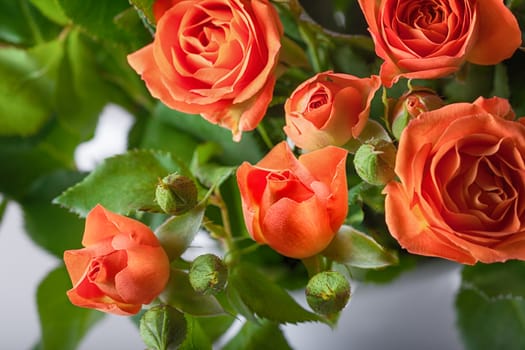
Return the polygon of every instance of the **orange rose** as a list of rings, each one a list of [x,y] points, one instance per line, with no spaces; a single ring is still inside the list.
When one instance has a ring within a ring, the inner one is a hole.
[[[370,105],[375,93],[380,88],[380,81],[378,76],[373,76],[369,78],[360,78],[347,74],[335,73],[328,71],[317,75],[302,83],[292,94],[285,104],[286,124],[284,130],[287,135],[298,147],[309,150],[319,149],[329,145],[341,146],[352,138],[356,138],[362,131],[369,117]]]
[[[91,308],[110,313],[121,315],[131,315],[139,312],[142,304],[148,304],[162,292],[168,280],[170,272],[170,264],[167,256],[153,232],[145,225],[135,220],[110,212],[98,204],[87,216],[85,230],[82,242],[83,249],[65,251],[64,256],[65,263],[74,287],[66,293],[71,301],[76,306]]]
[[[501,262],[511,259],[525,259],[525,117],[518,121],[508,119],[514,115],[508,102],[500,98],[485,99],[480,98],[473,103],[458,103],[420,114],[418,118],[411,121],[401,135],[395,170],[401,182],[392,181],[386,187],[386,222],[393,236],[409,251],[416,254],[441,257],[466,264]]]
[[[348,211],[346,172],[345,163],[347,152],[343,149],[331,146],[305,154],[296,159],[287,144],[283,142],[272,149],[260,162],[253,166],[245,162],[237,170],[237,180],[241,195],[244,217],[249,233],[255,241],[269,246],[283,255],[294,258],[304,258],[315,255],[326,248],[345,220]]]
[[[495,64],[511,56],[521,43],[521,32],[516,19],[502,0],[431,0],[419,1],[397,0],[358,0],[369,26],[369,30],[375,43],[376,54],[384,60],[380,74],[383,84],[388,88],[401,77],[423,79],[438,78],[455,72],[464,61],[485,65]]]
[[[271,100],[275,81],[274,71],[278,62],[280,47],[280,41],[283,31],[277,12],[267,0],[158,0],[154,7],[154,13],[158,20],[154,42],[128,56],[128,62],[142,77],[152,95],[173,109],[187,113],[200,114],[209,121],[232,130],[235,139],[239,141],[242,131],[253,130],[263,117]]]

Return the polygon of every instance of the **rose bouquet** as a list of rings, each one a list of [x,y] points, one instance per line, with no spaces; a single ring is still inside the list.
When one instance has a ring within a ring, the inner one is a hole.
[[[14,200],[22,206],[27,231],[34,242],[64,262],[43,281],[36,293],[43,333],[39,348],[73,349],[105,312],[131,317],[148,349],[211,349],[219,338],[226,349],[290,348],[279,326],[286,323],[319,322],[335,328],[341,311],[350,299],[353,281],[387,282],[415,265],[444,258],[462,265],[462,282],[456,296],[457,324],[467,349],[524,349],[525,287],[525,128],[525,71],[521,24],[525,22],[524,1],[480,0],[347,0],[328,2],[289,0],[54,0],[4,1],[0,22],[0,109],[1,209]],[[74,150],[93,135],[104,106],[117,103],[133,117],[126,152],[107,158],[88,173],[76,169]],[[199,234],[214,241],[213,249],[190,255]],[[243,325],[225,341],[223,336],[237,320]],[[304,306],[291,296],[290,291],[304,291]]]

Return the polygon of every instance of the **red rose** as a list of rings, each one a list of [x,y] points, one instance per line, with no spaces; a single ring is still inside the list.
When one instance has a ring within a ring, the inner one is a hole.
[[[521,32],[516,19],[502,0],[437,0],[415,1],[393,0],[358,0],[369,26],[369,30],[375,42],[376,54],[384,60],[380,74],[383,84],[388,88],[401,77],[423,79],[439,78],[454,72],[466,61],[477,64],[488,65],[495,64],[511,56],[521,44]]]
[[[98,204],[87,216],[85,230],[82,243],[85,248],[76,250],[69,250],[64,253],[64,261],[74,287],[66,293],[71,301],[76,306],[91,308],[110,313],[122,315],[131,315],[139,312],[143,304],[148,304],[162,292],[168,280],[170,272],[170,264],[167,256],[153,232],[145,225],[133,219],[110,212]]]
[[[255,241],[266,244],[283,255],[295,258],[305,258],[319,253],[329,244],[345,220],[348,208],[346,173],[345,163],[347,152],[343,149],[331,146],[305,154],[296,159],[286,143],[282,142],[275,147],[258,163],[254,166],[245,162],[237,169],[237,180],[241,195],[244,218],[249,232]]]
[[[159,0],[155,2],[154,11],[158,21],[153,43],[128,56],[129,64],[141,75],[152,95],[171,108],[187,113],[200,114],[209,121],[232,130],[235,139],[239,141],[242,131],[253,130],[263,117],[271,100],[276,78],[274,74],[281,45],[280,41],[283,31],[277,12],[268,0],[170,0]]]
[[[286,124],[284,130],[287,135],[298,147],[308,150],[314,150],[330,145],[341,146],[353,138],[357,138],[363,129],[369,117],[370,105],[375,93],[380,88],[380,81],[378,76],[373,76],[369,78],[359,78],[348,74],[336,73],[329,71],[317,75],[302,83],[292,94],[285,104]]]
[[[525,259],[525,122],[509,120],[513,113],[508,102],[500,98],[485,99],[481,98],[473,103],[458,103],[449,105],[433,111],[423,113],[411,121],[401,135],[395,169],[400,182],[392,181],[386,187],[386,221],[390,231],[403,247],[415,254],[442,257],[465,264],[501,262],[511,259]]]

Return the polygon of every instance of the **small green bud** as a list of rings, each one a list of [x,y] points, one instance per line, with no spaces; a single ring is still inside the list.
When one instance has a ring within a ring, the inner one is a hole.
[[[397,139],[399,139],[402,132],[410,120],[418,117],[421,113],[437,109],[444,105],[444,101],[431,89],[423,87],[418,87],[410,89],[410,91],[402,95],[397,101],[388,118],[391,126],[392,132]]]
[[[328,315],[336,313],[342,310],[346,305],[350,298],[351,291],[349,282],[341,273],[334,271],[324,271],[313,276],[309,281],[305,289],[307,302],[312,309],[319,314]]]
[[[365,181],[374,185],[383,185],[394,179],[395,175],[394,169],[396,154],[396,149],[394,145],[389,142],[382,141],[375,144],[364,144],[359,147],[355,154],[354,160],[354,164],[357,174]]]
[[[176,349],[182,344],[186,337],[187,331],[187,322],[183,314],[171,306],[164,305],[155,306],[145,312],[140,321],[139,327],[141,338],[149,349],[155,350]]]
[[[156,188],[155,199],[157,203],[164,212],[174,215],[179,215],[184,213],[193,208],[197,203],[198,191],[194,182],[187,177],[175,173],[167,176],[160,180]]]
[[[198,256],[193,262],[189,274],[189,280],[191,285],[196,292],[202,294],[215,294],[220,292],[224,289],[228,276],[228,271],[226,266],[220,258],[213,254],[205,254]]]

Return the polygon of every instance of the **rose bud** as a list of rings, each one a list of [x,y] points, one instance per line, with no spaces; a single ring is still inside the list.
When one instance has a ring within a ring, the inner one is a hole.
[[[444,101],[432,90],[424,88],[417,88],[402,95],[397,101],[393,109],[388,117],[394,137],[399,140],[402,131],[411,119],[417,118],[422,112],[430,111],[441,107],[444,105]]]
[[[177,215],[183,214],[194,207],[197,203],[198,191],[194,181],[185,176],[175,174],[171,174],[160,180],[156,188],[155,196],[155,200],[162,210],[168,214]]]
[[[328,71],[319,74],[304,82],[292,93],[285,103],[285,111],[286,123],[284,130],[288,137],[300,148],[311,151],[330,145],[341,146],[353,138],[357,138],[367,123],[369,115],[371,102],[380,85],[379,76],[374,76],[367,78],[360,78],[350,75]]]
[[[305,290],[307,302],[311,309],[320,314],[327,315],[336,313],[342,310],[347,304],[350,298],[351,290],[348,280],[341,274],[335,271],[324,271],[313,276],[309,281]]]
[[[228,271],[226,266],[220,258],[213,254],[205,254],[197,257],[192,263],[189,274],[189,280],[191,285],[196,292],[202,294],[215,294],[220,292],[224,289],[228,276]]]
[[[98,204],[87,216],[82,245],[86,248],[64,251],[64,261],[74,287],[68,291],[67,295],[72,303],[77,306],[96,309],[105,312],[121,315],[131,315],[139,312],[142,305],[151,303],[163,290],[169,278],[170,272],[170,265],[167,255],[154,234],[149,227],[138,221],[109,211]]]
[[[331,146],[305,154],[296,159],[286,142],[281,142],[270,151],[261,161],[254,165],[245,162],[237,169],[237,181],[241,195],[243,214],[248,231],[253,239],[262,244],[266,244],[284,256],[295,258],[304,258],[312,256],[325,249],[336,234],[346,218],[348,207],[348,196],[346,174],[346,150]]]
[[[144,313],[140,320],[139,327],[140,334],[142,339],[149,349],[177,349],[183,342],[186,338],[188,328],[186,319],[182,313],[176,309],[168,305],[161,305],[153,307]]]
[[[382,141],[375,144],[364,144],[360,146],[355,154],[354,160],[354,164],[357,174],[365,181],[374,185],[384,185],[390,181],[395,177],[394,166],[395,166],[396,148],[391,142]]]

